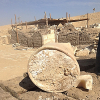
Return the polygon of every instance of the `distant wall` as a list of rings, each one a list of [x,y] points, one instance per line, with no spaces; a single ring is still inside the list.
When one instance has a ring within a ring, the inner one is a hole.
[[[96,23],[100,23],[100,12],[96,12],[94,13],[89,13],[89,25],[95,24]],[[75,22],[71,23],[75,26],[73,27],[81,27],[81,26],[85,27],[87,25],[87,21],[86,20],[84,21]],[[78,19],[87,18],[87,14],[84,15],[76,16],[75,17],[71,17],[71,19]]]
[[[18,31],[19,44],[23,45],[21,46],[35,47],[40,47],[45,44],[51,41],[55,42],[55,37],[54,30],[50,30],[50,32],[49,33],[44,35],[44,33],[43,35],[41,31],[40,31],[29,33],[23,33]],[[9,33],[11,36],[10,43],[12,44],[17,43],[17,38],[16,31],[12,30],[10,30]]]
[[[85,33],[81,32],[71,32],[67,33],[59,33],[58,38],[58,42],[61,43],[65,43],[70,42],[72,46],[73,44],[74,46],[77,45],[81,45],[92,44],[93,43],[93,39],[91,39],[89,35]]]

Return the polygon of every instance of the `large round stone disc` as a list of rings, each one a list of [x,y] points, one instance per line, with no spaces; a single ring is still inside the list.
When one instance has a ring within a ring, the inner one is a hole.
[[[37,53],[38,54],[32,55],[32,56],[30,60],[29,59],[28,68],[28,72],[29,76],[35,85],[44,90],[50,92],[62,92],[67,90],[73,86],[77,79],[77,78],[79,75],[80,74],[79,71],[78,67],[75,61],[68,56],[64,53],[57,50],[53,50],[45,49],[47,50],[42,50]]]

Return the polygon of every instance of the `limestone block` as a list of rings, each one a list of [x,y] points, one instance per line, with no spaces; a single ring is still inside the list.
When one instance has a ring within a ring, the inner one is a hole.
[[[80,75],[76,83],[76,87],[82,87],[89,90],[93,90],[92,89],[93,80],[91,75]]]
[[[87,48],[83,50],[81,50],[75,53],[77,54],[74,55],[79,56],[88,56],[90,52],[91,51]]]
[[[50,34],[54,34],[54,30],[50,30]]]
[[[43,35],[43,40],[44,40],[48,39],[47,35]]]
[[[77,49],[77,47],[75,46],[71,47],[73,48],[74,55],[76,53]]]
[[[9,38],[8,37],[10,36],[5,35],[3,36],[1,36],[0,39],[0,44],[9,44]]]
[[[48,39],[50,39],[55,38],[55,34],[47,34]]]

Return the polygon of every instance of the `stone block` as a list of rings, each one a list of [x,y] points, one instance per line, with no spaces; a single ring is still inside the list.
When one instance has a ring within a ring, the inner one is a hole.
[[[10,94],[11,93],[4,91],[0,86],[0,100],[19,100],[17,99]]]
[[[51,93],[40,91],[35,92],[37,91],[29,91],[31,92],[27,92],[20,95],[19,96],[18,98],[21,100],[77,100],[71,97],[69,97],[61,93]]]
[[[0,87],[4,90],[11,93],[13,96],[17,97],[19,94],[27,92],[29,90],[34,89],[32,88],[36,87],[31,81],[29,78],[30,77],[24,77],[26,78],[22,77],[16,77],[16,78],[9,80],[1,82],[0,83]]]
[[[88,56],[90,52],[91,51],[87,48],[84,49],[77,52],[76,53],[75,55],[78,56]]]

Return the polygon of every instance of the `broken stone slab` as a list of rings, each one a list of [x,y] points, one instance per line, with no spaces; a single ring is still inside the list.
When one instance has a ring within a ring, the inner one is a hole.
[[[92,49],[90,53],[96,53],[96,50],[94,49]]]
[[[74,54],[75,54],[78,49],[77,46],[72,46]]]
[[[80,56],[78,57],[84,56],[88,56],[90,52],[91,51],[87,48],[86,48],[82,50],[81,50],[77,52],[76,52],[75,56]]]
[[[92,90],[92,88],[93,80],[91,75],[80,75],[76,83],[75,87],[83,87],[85,89]]]
[[[0,87],[0,100],[19,100],[17,98],[13,97],[10,93],[5,91]]]
[[[21,76],[22,77],[16,77],[16,78],[5,81],[0,82],[0,87],[4,90],[11,93],[12,95],[16,97],[20,94],[27,92],[27,91],[32,89],[36,87],[31,81],[28,77],[25,77],[25,78]]]

